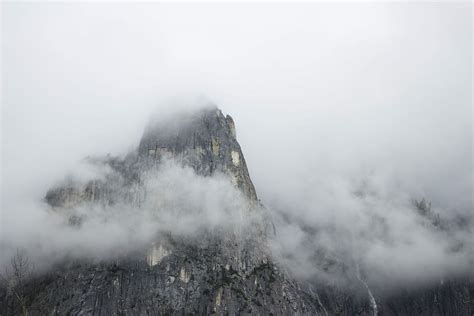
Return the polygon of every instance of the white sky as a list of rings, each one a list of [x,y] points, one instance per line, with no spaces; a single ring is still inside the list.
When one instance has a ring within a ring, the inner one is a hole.
[[[7,208],[20,197],[41,198],[49,186],[85,155],[124,152],[137,145],[147,119],[153,109],[169,110],[163,102],[168,96],[204,94],[235,118],[238,136],[260,197],[269,205],[277,197],[287,203],[295,202],[310,179],[365,176],[369,173],[383,174],[387,182],[418,197],[425,196],[442,207],[472,210],[472,7],[470,3],[360,3],[267,4],[184,4],[4,3],[2,13],[2,157],[3,207]]]

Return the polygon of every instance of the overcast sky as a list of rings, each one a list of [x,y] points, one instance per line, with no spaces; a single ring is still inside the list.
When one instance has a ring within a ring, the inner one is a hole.
[[[20,198],[40,199],[51,184],[87,154],[124,153],[137,145],[146,121],[154,108],[167,112],[166,97],[178,95],[205,95],[235,119],[238,136],[259,194],[265,203],[271,204],[278,200],[287,205],[298,200],[310,180],[336,177],[361,178],[375,174],[382,175],[384,183],[419,197],[426,196],[442,209],[471,211],[472,201],[472,12],[470,2],[446,3],[363,3],[337,4],[183,4],[3,3],[2,18],[2,152],[3,212]]]

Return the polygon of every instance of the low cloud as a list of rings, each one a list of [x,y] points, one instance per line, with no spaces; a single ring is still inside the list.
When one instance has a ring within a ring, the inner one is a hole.
[[[348,269],[355,275],[355,268],[359,267],[365,280],[370,284],[386,290],[402,285],[407,286],[439,281],[445,278],[465,275],[471,273],[474,260],[472,234],[472,217],[463,217],[457,221],[443,216],[446,212],[430,205],[419,197],[418,201],[410,194],[390,185],[389,179],[374,175],[357,181],[341,178],[323,178],[313,182],[302,180],[298,198],[289,204],[276,204],[274,215],[277,233],[272,242],[272,249],[281,262],[298,277],[305,280],[317,280],[326,282],[341,281],[348,275],[343,271]]]
[[[143,175],[139,183],[130,183],[124,180],[122,175],[111,169],[108,164],[83,162],[75,170],[74,175],[70,175],[56,186],[56,190],[66,190],[60,201],[58,207],[53,207],[45,202],[30,200],[17,201],[18,209],[7,209],[4,215],[5,222],[1,247],[2,257],[1,265],[6,266],[18,248],[24,249],[32,262],[44,269],[50,265],[68,258],[108,259],[127,254],[134,250],[147,248],[161,235],[169,235],[190,240],[209,234],[218,234],[222,232],[232,232],[242,235],[259,216],[239,190],[233,186],[227,175],[219,174],[209,178],[196,175],[193,169],[168,160]],[[86,192],[92,183],[96,186],[97,195],[93,201],[86,196]]]
[[[241,192],[233,186],[227,175],[218,173],[211,177],[199,176],[190,168],[171,160],[165,160],[157,167],[145,172],[137,182],[128,180],[104,161],[114,159],[110,156],[105,159],[86,159],[55,188],[66,189],[68,201],[61,200],[60,206],[54,206],[32,199],[19,199],[16,209],[9,209],[4,214],[5,223],[2,241],[2,266],[6,266],[17,249],[24,249],[31,260],[41,270],[67,258],[104,260],[119,257],[140,249],[147,249],[156,239],[166,235],[193,240],[206,234],[235,233],[239,236],[245,236],[254,223],[274,225],[275,230],[267,230],[273,259],[299,279],[319,283],[350,282],[359,268],[366,282],[373,286],[386,290],[402,285],[418,285],[468,273],[473,264],[472,219],[466,217],[463,223],[440,217],[437,209],[425,203],[417,206],[411,195],[389,185],[384,178],[373,176],[358,181],[334,177],[310,182],[302,180],[297,202],[286,204],[280,201],[266,208],[251,206]],[[83,195],[95,184],[95,197]]]

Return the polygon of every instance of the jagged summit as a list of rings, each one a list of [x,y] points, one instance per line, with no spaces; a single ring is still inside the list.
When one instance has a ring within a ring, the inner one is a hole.
[[[195,110],[183,111],[171,115],[155,116],[147,125],[138,146],[138,150],[123,158],[110,156],[98,158],[89,158],[85,160],[92,164],[105,164],[117,173],[119,177],[125,184],[125,193],[117,194],[122,198],[133,200],[139,199],[134,191],[130,192],[127,187],[140,184],[145,173],[149,168],[160,164],[163,159],[170,159],[193,168],[196,173],[201,176],[210,176],[218,172],[228,175],[233,184],[240,189],[251,202],[258,202],[256,191],[249,175],[245,159],[236,137],[234,121],[229,115],[225,116],[216,106],[212,105]],[[48,191],[45,198],[46,202],[55,207],[73,206],[82,201],[88,200],[93,202],[108,196],[111,201],[117,200],[116,194],[117,186],[110,183],[103,183],[95,180],[80,186],[75,183],[64,182]],[[113,181],[117,182],[116,177],[112,177]]]
[[[173,116],[172,119],[164,120],[152,119],[146,128],[139,145],[138,151],[139,157],[158,161],[164,157],[170,157],[180,160],[189,165],[199,174],[205,176],[213,175],[216,171],[230,175],[233,183],[242,190],[250,200],[256,201],[257,197],[255,189],[250,177],[242,151],[237,141],[234,122],[230,115],[225,116],[214,104],[195,111],[182,112]]]

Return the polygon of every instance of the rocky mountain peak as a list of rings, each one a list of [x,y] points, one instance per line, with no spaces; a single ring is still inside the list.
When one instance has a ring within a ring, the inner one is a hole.
[[[157,162],[166,157],[176,159],[190,166],[200,175],[209,176],[219,172],[229,175],[233,183],[242,190],[250,200],[257,201],[256,191],[250,178],[246,163],[240,146],[236,139],[235,124],[230,115],[225,116],[216,106],[208,106],[195,111],[181,112],[170,119],[163,120],[159,117],[152,119],[146,128],[139,145],[138,154],[141,159]]]

